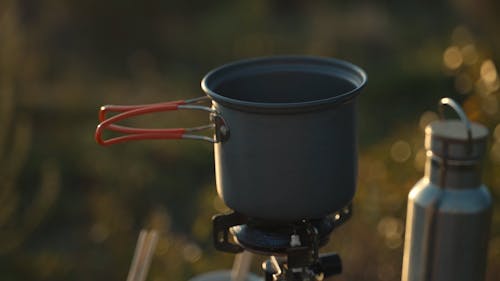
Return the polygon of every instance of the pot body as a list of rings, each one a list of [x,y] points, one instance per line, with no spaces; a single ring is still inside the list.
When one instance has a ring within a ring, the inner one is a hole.
[[[354,102],[349,103],[337,108],[299,114],[283,115],[243,112],[226,107],[214,102],[214,106],[225,120],[231,134],[226,142],[214,144],[217,193],[230,208],[251,217],[272,220],[296,220],[308,218],[319,218],[346,206],[354,196],[356,181],[356,167],[357,161]]]
[[[362,70],[342,61],[329,59],[305,57],[274,57],[240,62],[222,67],[208,74],[201,85],[212,100],[213,107],[223,119],[230,133],[226,140],[214,144],[217,191],[228,207],[249,217],[282,222],[323,217],[348,205],[354,196],[357,170],[356,106],[355,98],[366,79]]]

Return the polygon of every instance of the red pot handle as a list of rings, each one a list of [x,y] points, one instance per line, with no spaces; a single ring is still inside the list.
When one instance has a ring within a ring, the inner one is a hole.
[[[189,105],[209,100],[207,96],[193,99],[142,105],[106,105],[101,107],[99,113],[99,119],[100,123],[97,127],[95,133],[95,140],[101,145],[105,146],[129,141],[151,139],[195,139],[208,141],[213,143],[219,141],[217,137],[213,138],[201,135],[185,134],[189,132],[199,131],[217,127],[214,123],[202,126],[189,128],[150,129],[131,127],[113,124],[114,123],[136,116],[157,112],[171,111],[181,109],[186,109],[203,110],[215,115],[215,110],[205,106],[195,105]],[[125,134],[121,136],[108,139],[103,139],[103,133],[106,129]],[[106,120],[106,112],[121,112],[107,119]],[[228,131],[226,127],[224,131]]]

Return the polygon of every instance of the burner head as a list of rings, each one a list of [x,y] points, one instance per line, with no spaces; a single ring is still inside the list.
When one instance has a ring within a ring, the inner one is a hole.
[[[330,235],[334,228],[346,221],[351,215],[351,204],[331,216],[327,216],[319,219],[302,220],[292,223],[271,221],[247,217],[237,212],[221,215],[217,215],[212,218],[214,243],[215,248],[222,251],[233,253],[237,253],[247,250],[258,254],[271,255],[271,259],[262,264],[267,280],[322,280],[327,277],[341,273],[342,266],[340,257],[334,253],[319,255],[319,248],[327,243]],[[279,260],[274,256],[280,256]],[[231,234],[233,239],[228,238]]]
[[[351,214],[351,204],[349,206],[335,213],[331,216],[327,216],[319,219],[303,220],[291,223],[285,222],[282,223],[259,219],[249,218],[237,212],[221,215],[217,215],[213,217],[214,244],[216,249],[227,252],[236,253],[241,252],[245,249],[256,253],[276,255],[288,255],[291,249],[306,248],[315,251],[328,242],[329,236],[335,227],[339,226],[349,218]],[[229,238],[230,234],[233,237],[236,244],[231,242]]]
[[[329,241],[329,236],[335,227],[335,220],[329,216],[322,219],[307,221],[303,221],[298,223],[279,226],[271,226],[265,222],[261,222],[257,220],[249,220],[247,224],[235,226],[230,229],[231,234],[233,235],[239,245],[250,251],[267,254],[286,254],[291,247],[312,247],[316,242],[318,247],[325,245]]]

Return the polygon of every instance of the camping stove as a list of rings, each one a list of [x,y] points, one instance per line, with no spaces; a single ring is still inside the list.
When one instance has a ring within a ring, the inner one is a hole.
[[[245,250],[258,254],[270,256],[262,265],[266,281],[318,281],[333,275],[341,273],[342,267],[340,257],[335,253],[319,254],[319,248],[327,244],[331,232],[338,226],[345,222],[351,215],[352,208],[350,205],[331,215],[318,219],[304,220],[288,223],[267,221],[260,219],[250,218],[236,212],[225,214],[220,214],[213,217],[213,234],[215,249],[230,253],[239,253]]]

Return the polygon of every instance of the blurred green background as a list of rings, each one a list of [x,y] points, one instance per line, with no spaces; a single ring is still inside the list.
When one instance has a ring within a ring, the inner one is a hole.
[[[359,100],[360,169],[354,216],[347,224],[335,231],[326,250],[338,251],[344,260],[344,273],[334,280],[400,280],[407,193],[423,173],[423,126],[437,118],[435,111],[438,99],[446,95],[462,102],[470,118],[488,126],[492,134],[489,151],[485,161],[484,178],[496,201],[490,242],[487,276],[492,281],[500,276],[500,129],[498,62],[500,57],[500,5],[495,0],[417,1],[307,1],[303,0],[203,1],[162,0],[121,1],[3,0],[0,4],[0,280],[125,280],[139,230],[152,227],[161,233],[148,280],[184,280],[207,271],[231,267],[234,256],[214,251],[211,241],[211,216],[226,209],[216,195],[212,148],[209,144],[192,141],[145,141],[102,148],[92,140],[99,106],[103,104],[130,104],[149,103],[201,96],[200,80],[207,71],[226,62],[249,57],[283,54],[303,54],[342,58],[359,65],[367,71],[370,82]],[[132,124],[145,127],[190,126],[207,123],[207,115],[177,112],[134,119]]]

